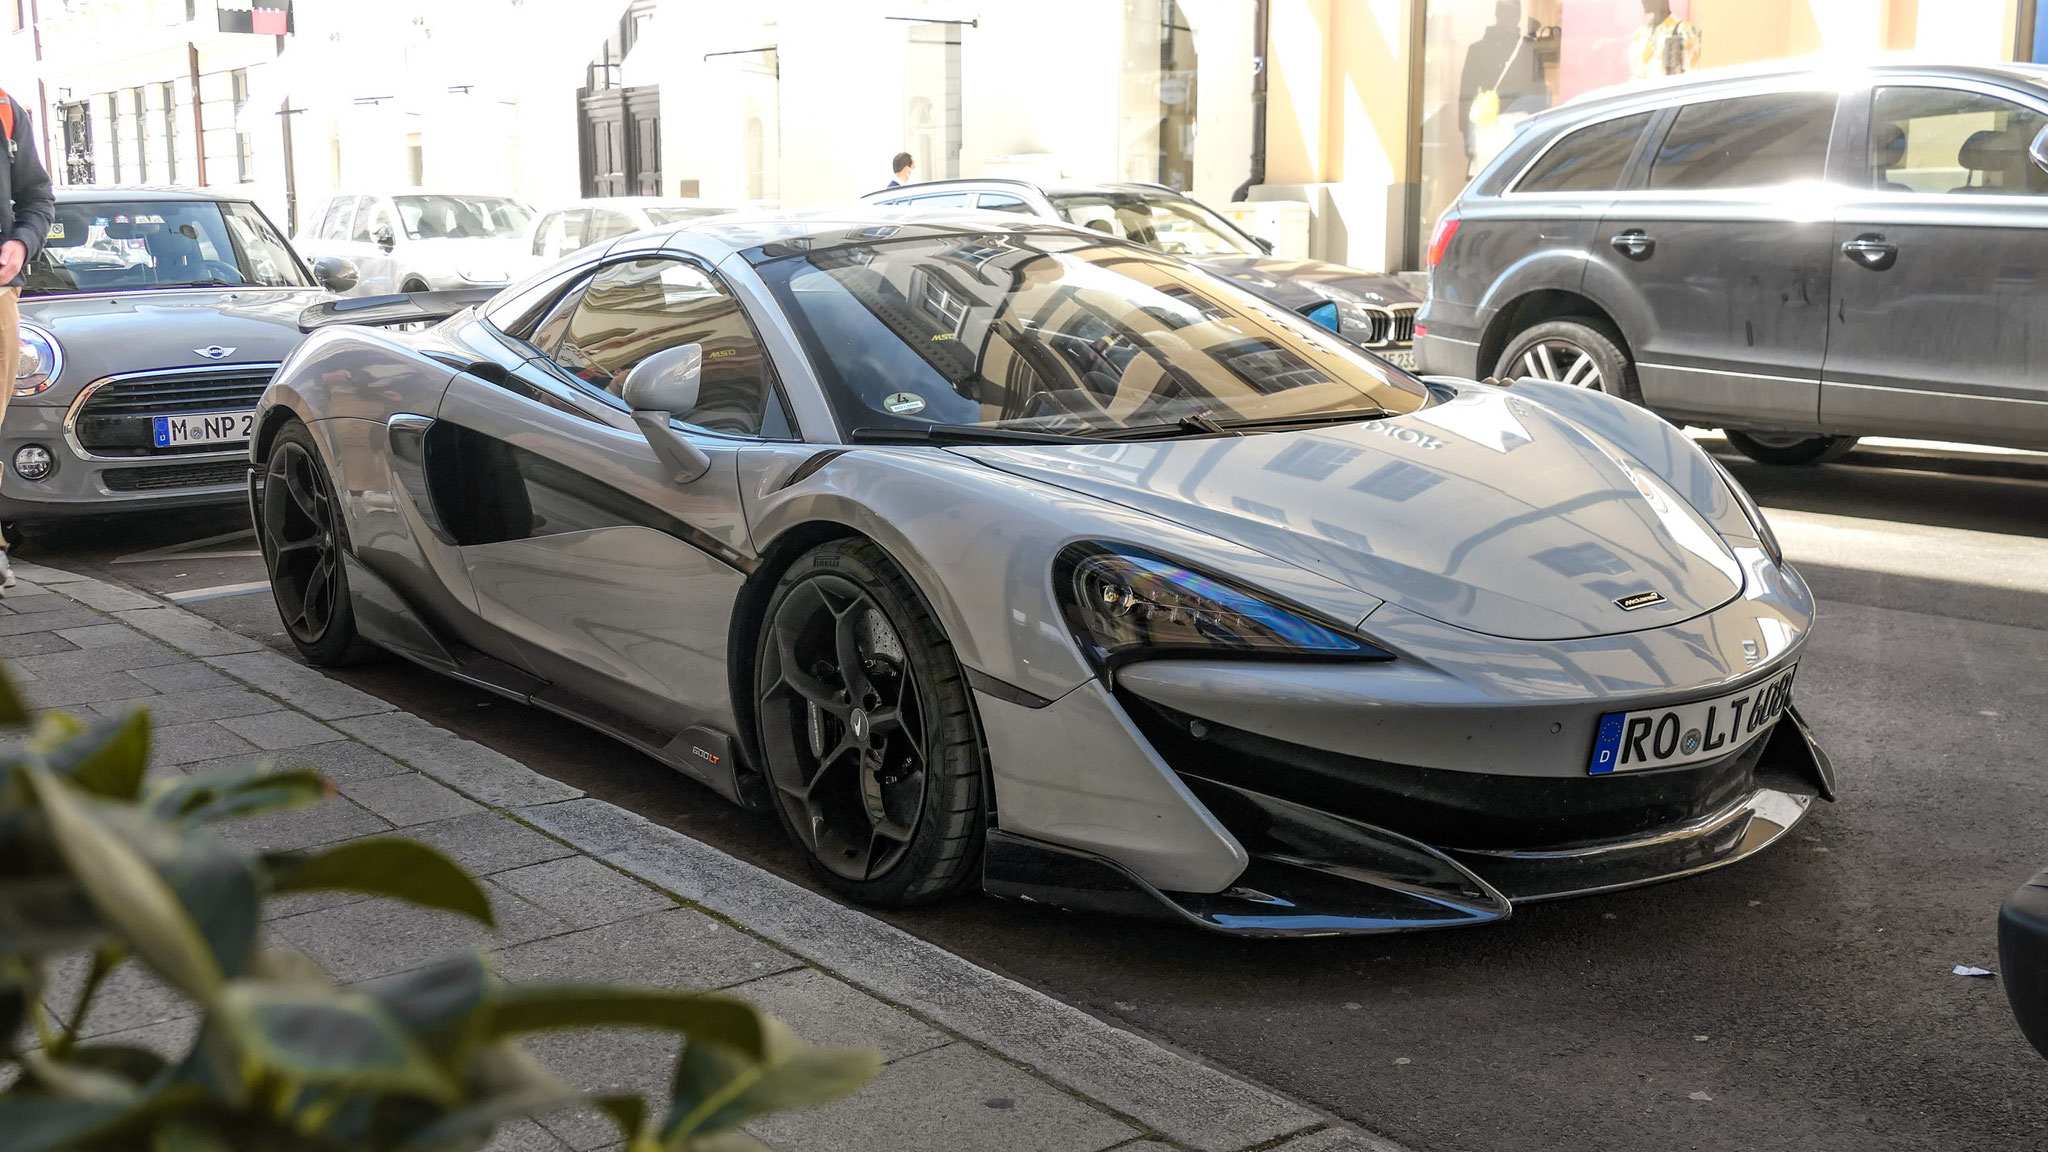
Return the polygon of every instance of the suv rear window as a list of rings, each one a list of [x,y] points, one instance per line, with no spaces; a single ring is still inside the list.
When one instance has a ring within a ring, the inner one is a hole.
[[[1675,190],[1762,187],[1823,179],[1837,98],[1832,92],[1791,92],[1698,103],[1682,107],[1656,153],[1649,175],[1650,188]]]
[[[1597,123],[1574,131],[1553,145],[1516,186],[1516,192],[1574,192],[1611,190],[1617,187],[1623,171],[1640,135],[1652,117],[1648,112]]]

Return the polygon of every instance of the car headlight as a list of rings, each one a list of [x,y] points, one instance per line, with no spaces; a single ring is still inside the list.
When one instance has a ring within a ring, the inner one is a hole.
[[[507,283],[510,278],[509,272],[500,267],[482,266],[457,268],[457,275],[467,282],[479,284]]]
[[[1714,466],[1737,504],[1750,524],[1768,556],[1774,564],[1783,565],[1783,556],[1780,544],[1759,506],[1745,488],[1719,460],[1709,456],[1709,460]]]
[[[24,322],[19,325],[19,359],[16,378],[14,382],[14,395],[18,397],[35,395],[45,390],[60,376],[63,362],[61,347],[51,333],[36,325]]]
[[[1211,657],[1257,657],[1303,659],[1387,660],[1393,655],[1304,612],[1242,589],[1221,579],[1137,547],[1091,543],[1069,546],[1054,562],[1054,580],[1067,621],[1091,658],[1106,671],[1140,657],[1176,654]]]

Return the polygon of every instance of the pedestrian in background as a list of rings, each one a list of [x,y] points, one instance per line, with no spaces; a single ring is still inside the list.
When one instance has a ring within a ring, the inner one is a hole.
[[[910,183],[914,172],[914,158],[909,152],[899,152],[894,157],[891,165],[893,176],[887,187],[896,187]]]
[[[5,186],[0,188],[0,204],[5,206],[0,219],[0,297],[0,421],[4,417],[19,371],[19,301],[27,264],[42,248],[56,217],[50,178],[39,159],[28,115],[11,97],[0,91],[0,129],[4,131],[10,161],[0,173],[4,173]],[[7,556],[5,535],[0,533],[0,592],[15,586],[16,580]]]

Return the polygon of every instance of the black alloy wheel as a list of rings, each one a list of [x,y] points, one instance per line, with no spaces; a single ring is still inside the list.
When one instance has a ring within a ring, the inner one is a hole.
[[[306,425],[294,420],[278,433],[264,467],[258,533],[279,615],[297,649],[316,665],[338,666],[362,661],[376,650],[356,633],[343,562],[338,508],[328,478]]]
[[[799,559],[777,586],[763,621],[756,664],[757,717],[767,773],[783,825],[806,852],[828,886],[867,903],[898,907],[943,898],[975,879],[984,832],[982,753],[963,676],[943,633],[909,582],[878,547],[863,540],[828,542]]]
[[[1814,436],[1798,433],[1751,431],[1725,429],[1724,433],[1731,446],[1753,460],[1771,465],[1794,466],[1833,462],[1840,459],[1856,446],[1859,438],[1855,436]]]

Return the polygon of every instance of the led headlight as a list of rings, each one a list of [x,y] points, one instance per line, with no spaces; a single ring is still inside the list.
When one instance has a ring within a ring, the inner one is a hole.
[[[1174,654],[1214,657],[1258,657],[1300,659],[1392,660],[1393,656],[1310,615],[1143,549],[1124,545],[1077,544],[1063,551],[1054,564],[1054,578],[1069,625],[1092,659],[1106,670],[1140,657]]]
[[[62,350],[53,335],[43,328],[24,322],[19,325],[19,359],[16,378],[14,382],[14,395],[18,397],[34,395],[45,390],[60,376],[62,367]]]
[[[1758,540],[1773,563],[1782,565],[1783,558],[1781,546],[1760,508],[1746,489],[1719,460],[1709,457],[1735,501],[1752,527]]]

